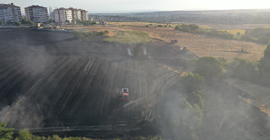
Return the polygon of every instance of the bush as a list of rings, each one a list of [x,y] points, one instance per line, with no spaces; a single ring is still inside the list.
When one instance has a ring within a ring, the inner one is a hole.
[[[181,30],[181,29],[178,25],[177,27],[176,25],[175,30]]]
[[[149,25],[146,25],[146,27],[149,27]]]
[[[203,108],[203,104],[202,95],[201,97],[202,93],[201,92],[204,86],[204,79],[201,75],[197,74],[190,73],[180,78],[180,80],[181,88],[186,95],[187,97],[188,102],[192,105],[198,104],[201,107],[199,108]]]
[[[198,30],[199,28],[199,26],[195,24],[189,24],[188,26],[190,30]]]
[[[269,37],[265,36],[262,36],[258,38],[257,42],[265,44],[268,44],[269,42]]]
[[[74,31],[73,34],[74,38],[77,39],[83,39],[84,37],[84,36],[83,32],[79,31]]]
[[[0,122],[0,140],[8,140],[12,139],[14,133],[13,130],[15,129],[11,128],[6,128],[7,126],[7,124],[2,122],[1,124]]]
[[[15,21],[14,24],[16,26],[21,26],[21,23]]]
[[[223,64],[219,59],[212,57],[202,57],[195,60],[194,67],[194,73],[197,73],[204,77],[208,82],[212,82],[214,79],[218,79],[219,78],[223,75],[224,69]]]
[[[110,32],[106,30],[101,33],[103,34],[108,34]]]
[[[257,39],[252,37],[253,36],[247,35],[242,35],[240,38],[241,41],[249,41],[254,42],[252,41],[257,41]]]
[[[25,130],[20,130],[18,134],[19,136],[18,135],[18,140],[32,140],[32,134],[28,131],[30,130],[23,129]]]
[[[29,25],[31,26],[35,24],[33,21],[28,21]]]
[[[164,27],[162,25],[158,25],[157,27]]]
[[[230,63],[228,64],[227,69],[227,73],[226,71],[227,76],[234,77],[234,78],[238,78],[252,82],[252,81],[256,81],[256,79],[258,72],[257,67],[255,63],[247,60],[238,58],[234,58],[234,60]]]

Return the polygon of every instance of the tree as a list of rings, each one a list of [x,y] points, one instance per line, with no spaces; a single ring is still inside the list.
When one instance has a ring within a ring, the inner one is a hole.
[[[270,59],[270,43],[265,50],[264,53],[264,57],[266,57]]]
[[[11,25],[13,23],[11,21],[7,21],[6,23],[7,25]]]
[[[7,126],[7,124],[2,122],[1,124],[0,122],[0,140],[11,140],[14,133],[13,130],[15,129],[11,128],[6,128]]]
[[[21,26],[21,23],[20,23],[16,21],[14,22],[15,26]]]
[[[260,43],[268,44],[269,42],[269,37],[265,36],[260,36],[262,37],[259,37],[257,41]]]
[[[28,21],[29,25],[31,26],[35,24],[33,21]]]
[[[206,81],[211,82],[212,82],[212,80],[216,79],[222,76],[222,75],[224,71],[223,63],[219,60],[213,57],[202,57],[196,60],[195,59],[194,68],[194,73],[197,73],[204,77]]]
[[[96,24],[96,23],[95,19],[91,24]]]
[[[20,130],[18,135],[19,135],[17,139],[20,140],[32,140],[33,135],[28,131],[30,130],[23,129],[25,130]]]
[[[1,19],[0,21],[0,25],[6,25],[6,23],[4,19]]]
[[[28,20],[27,22],[26,18],[22,18],[22,19],[21,23],[24,24],[28,24]]]
[[[189,73],[184,76],[183,75],[180,79],[181,90],[186,94],[188,102],[193,105],[197,104],[198,106],[199,104],[200,108],[203,108],[202,91],[202,90],[204,86],[204,77],[198,74]]]
[[[81,20],[77,19],[76,22],[76,24],[81,24],[82,23]]]

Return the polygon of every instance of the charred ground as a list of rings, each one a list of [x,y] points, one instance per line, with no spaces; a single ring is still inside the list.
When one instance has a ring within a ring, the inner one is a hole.
[[[10,127],[21,128],[40,128],[44,127],[65,128],[69,127],[101,125],[105,127],[109,125],[113,127],[123,127],[145,120],[155,102],[162,93],[163,89],[177,81],[180,73],[189,71],[191,65],[190,60],[197,57],[191,53],[182,54],[172,46],[165,42],[157,40],[152,40],[148,43],[140,46],[146,49],[151,58],[136,58],[128,56],[127,49],[136,46],[128,44],[110,43],[102,41],[106,36],[100,36],[82,40],[77,40],[73,39],[73,35],[69,33],[60,33],[40,31],[29,29],[1,29],[0,40],[1,47],[0,58],[0,97],[1,119],[9,124]],[[130,102],[124,102],[120,100],[120,92],[122,87],[128,87],[130,91]],[[169,69],[162,66],[164,63],[171,68]]]

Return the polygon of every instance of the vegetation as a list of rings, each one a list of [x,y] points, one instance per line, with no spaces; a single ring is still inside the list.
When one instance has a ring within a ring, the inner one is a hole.
[[[148,34],[143,32],[137,31],[119,31],[116,36],[111,37],[104,39],[104,41],[113,42],[117,42],[127,44],[144,44],[150,41],[150,38]]]
[[[27,19],[22,17],[22,19],[21,23],[24,24],[28,24],[28,21],[26,20]]]
[[[33,21],[29,21],[29,25],[31,26],[35,24]]]
[[[217,59],[210,57],[202,57],[195,61],[195,64],[194,71],[200,74],[206,78],[204,79],[210,79],[219,77],[223,76],[226,77],[230,77],[237,78],[250,82],[264,86],[270,86],[270,55],[270,45],[268,45],[264,52],[264,57],[263,57],[259,60],[260,61],[254,62],[248,60],[242,59],[236,57],[232,62],[227,63],[226,61],[221,61],[225,59]],[[224,68],[226,72],[224,74]]]
[[[21,26],[21,23],[20,22],[16,22],[15,20],[14,25],[17,26]]]
[[[4,19],[0,19],[0,25],[6,25],[6,23]]]
[[[194,68],[194,73],[197,73],[204,77],[206,81],[211,82],[216,79],[220,78],[224,72],[224,69],[223,62],[219,59],[212,57],[202,57],[196,60],[195,59]]]
[[[14,132],[12,131],[15,129],[11,128],[6,128],[7,124],[5,123],[0,123],[0,140],[13,140],[11,139],[20,140],[91,140],[93,139],[82,137],[66,137],[62,138],[57,135],[55,135],[47,137],[34,135],[30,133],[28,129],[20,130],[18,133],[18,137],[14,138],[13,136]],[[158,136],[150,136],[148,137],[128,137],[113,139],[116,140],[163,140],[162,137]]]
[[[15,129],[11,128],[6,128],[7,126],[7,124],[2,122],[1,124],[0,122],[0,140],[9,140],[13,138],[13,133],[14,135],[13,130]]]
[[[106,30],[104,31],[99,32],[91,31],[84,32],[80,31],[74,31],[73,34],[74,38],[77,39],[82,39],[86,38],[93,37],[106,34],[110,33]]]
[[[193,24],[181,24],[183,25],[179,25],[175,27],[176,30],[180,30],[186,32],[201,34],[204,34],[217,37],[221,37],[227,39],[233,39],[234,35],[229,33],[226,31],[218,31],[214,29],[203,29],[198,26],[199,25]]]
[[[260,36],[257,41],[260,43],[266,44],[269,43],[269,37],[265,36]]]
[[[187,100],[192,106],[196,106],[197,105],[202,109],[204,105],[203,106],[202,94],[202,90],[204,86],[204,77],[198,74],[189,73],[184,76],[180,78],[180,81],[182,92],[184,92],[186,96]]]
[[[162,25],[158,25],[157,27],[164,27]]]
[[[186,32],[201,34],[205,34],[210,36],[219,37],[226,39],[231,39],[244,41],[253,42],[259,43],[268,44],[270,39],[270,28],[257,28],[250,30],[245,30],[247,31],[241,30],[220,30],[205,28],[199,28],[201,27],[195,24],[182,24],[175,27],[176,30],[180,30]]]
[[[148,137],[128,137],[113,139],[116,140],[164,140],[162,137],[158,136],[150,136]]]

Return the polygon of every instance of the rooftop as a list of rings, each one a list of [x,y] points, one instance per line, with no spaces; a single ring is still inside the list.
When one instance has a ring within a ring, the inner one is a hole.
[[[27,8],[48,8],[46,7],[45,7],[37,5],[31,5],[33,6],[24,7]]]
[[[12,3],[10,4],[6,4],[0,3],[0,7],[11,7],[13,5],[14,7],[18,7],[20,6],[16,6]]]

